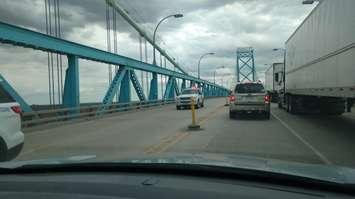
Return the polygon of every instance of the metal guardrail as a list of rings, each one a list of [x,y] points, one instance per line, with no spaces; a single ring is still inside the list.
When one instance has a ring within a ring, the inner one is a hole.
[[[114,113],[119,112],[134,110],[138,109],[151,107],[174,103],[174,100],[159,100],[155,101],[141,101],[143,102],[138,101],[126,103],[120,103],[108,105],[108,108],[100,112],[100,114],[97,114],[100,107],[102,107],[102,104],[84,106],[73,108],[62,108],[47,110],[43,110],[24,113],[22,115],[22,128],[26,128],[45,124],[63,121],[67,121],[73,119],[82,118],[95,117],[99,118],[105,115]]]

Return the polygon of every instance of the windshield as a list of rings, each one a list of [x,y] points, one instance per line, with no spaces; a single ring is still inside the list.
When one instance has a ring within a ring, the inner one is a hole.
[[[261,93],[265,92],[264,89],[263,85],[261,84],[250,83],[246,83],[244,84],[240,84],[236,85],[235,89],[235,93]]]
[[[207,156],[200,163],[208,164],[211,157],[219,161],[221,165],[233,167],[232,163],[226,163],[226,158],[247,157],[254,160],[259,159],[321,166],[355,168],[355,69],[355,43],[355,0],[336,1],[332,0],[312,1],[294,0],[237,0],[219,1],[213,0],[197,1],[175,0],[168,3],[164,0],[101,0],[79,1],[57,0],[34,0],[29,3],[7,0],[3,0],[0,6],[0,162],[12,162],[66,158],[73,156],[95,156],[89,161],[123,161],[164,156],[184,164],[187,157],[192,158],[198,154]],[[194,98],[177,96],[198,93]]]
[[[198,94],[198,91],[196,90],[183,90],[181,94]]]

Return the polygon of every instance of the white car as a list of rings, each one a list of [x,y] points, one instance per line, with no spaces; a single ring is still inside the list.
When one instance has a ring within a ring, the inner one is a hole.
[[[183,108],[190,108],[191,106],[191,99],[192,97],[196,100],[194,100],[194,104],[195,108],[205,107],[204,106],[204,97],[200,89],[196,88],[186,88],[188,89],[184,89],[180,95],[176,97],[176,109],[179,110]]]
[[[21,151],[23,146],[24,140],[24,135],[21,129],[21,109],[19,104],[15,102],[11,102],[1,103],[2,99],[0,102],[0,161],[8,161],[14,159]]]

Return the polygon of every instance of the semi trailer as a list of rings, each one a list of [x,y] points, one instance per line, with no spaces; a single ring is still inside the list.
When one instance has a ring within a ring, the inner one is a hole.
[[[274,63],[266,70],[265,75],[265,89],[271,98],[271,102],[278,102],[279,100],[279,93],[284,89],[284,85],[283,81],[284,77],[284,64],[282,63]]]
[[[279,102],[279,106],[284,108],[291,113],[297,113],[313,111],[318,111],[322,113],[338,115],[351,110],[355,100],[355,15],[355,0],[322,0],[318,4],[295,31],[285,43],[285,77],[284,88],[279,93],[280,98]]]

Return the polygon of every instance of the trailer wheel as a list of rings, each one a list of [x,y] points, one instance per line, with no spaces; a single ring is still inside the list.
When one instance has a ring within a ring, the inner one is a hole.
[[[295,114],[297,111],[296,110],[295,97],[294,97],[290,95],[289,98],[289,111],[291,114]]]
[[[286,107],[287,112],[290,112],[292,114],[296,114],[298,110],[297,111],[296,102],[296,97],[291,95],[288,95],[286,99],[287,99],[286,101],[286,105],[287,109]]]

